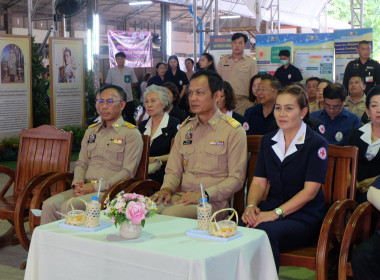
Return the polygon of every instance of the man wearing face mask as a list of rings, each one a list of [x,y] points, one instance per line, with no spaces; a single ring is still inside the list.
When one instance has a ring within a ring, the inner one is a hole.
[[[289,50],[281,50],[279,53],[279,58],[280,56],[282,66],[277,69],[274,76],[275,77],[280,81],[281,85],[281,87],[284,87],[293,83],[302,81],[303,79],[302,75],[299,69],[296,67],[290,64],[290,54]]]

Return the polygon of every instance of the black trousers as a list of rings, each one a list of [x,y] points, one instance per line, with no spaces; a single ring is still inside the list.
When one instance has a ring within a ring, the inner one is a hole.
[[[362,243],[355,249],[353,251],[351,259],[353,271],[354,279],[367,280],[373,280],[380,279],[380,237],[378,233],[375,233],[367,240]]]
[[[136,125],[136,122],[134,118],[135,110],[135,106],[134,101],[129,101],[131,102],[127,102],[125,107],[123,111],[123,116],[124,120],[132,124]]]

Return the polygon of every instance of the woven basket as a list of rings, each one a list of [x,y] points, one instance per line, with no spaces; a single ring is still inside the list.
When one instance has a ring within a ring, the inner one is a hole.
[[[82,201],[86,206],[87,209],[87,203],[82,199],[78,197],[73,197],[71,198],[70,198],[66,205],[66,210],[67,214],[65,216],[65,220],[66,224],[76,226],[81,226],[85,224],[86,218],[86,212],[83,210],[75,210],[72,204],[72,200],[74,199],[78,199]],[[68,208],[69,204],[72,210],[67,212]]]
[[[232,208],[226,208],[215,212],[212,216],[209,223],[209,233],[214,236],[228,238],[236,234],[237,232],[238,214],[236,210]],[[221,212],[224,211],[229,211],[229,210],[233,211],[233,214],[226,220],[218,221],[217,223],[216,219],[216,215]],[[236,220],[236,222],[232,221],[231,219],[232,219],[235,214]]]

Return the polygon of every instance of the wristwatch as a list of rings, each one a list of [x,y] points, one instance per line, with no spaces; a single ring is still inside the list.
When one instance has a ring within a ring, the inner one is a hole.
[[[275,208],[275,215],[276,213],[279,217],[279,220],[282,220],[284,217],[284,211],[280,208]]]

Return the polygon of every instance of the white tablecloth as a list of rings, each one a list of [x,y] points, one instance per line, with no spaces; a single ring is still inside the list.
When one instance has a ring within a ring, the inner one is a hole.
[[[148,219],[140,238],[133,240],[125,240],[120,238],[119,229],[114,226],[97,232],[86,232],[60,228],[57,222],[37,227],[33,234],[26,267],[25,279],[45,280],[76,280],[133,279],[176,279],[192,279],[196,280],[207,279],[225,280],[234,279],[242,280],[247,279],[278,279],[268,238],[264,231],[239,227],[242,237],[228,242],[221,242],[185,236],[185,232],[197,226],[196,220],[157,215]],[[101,219],[107,221],[106,216]]]

